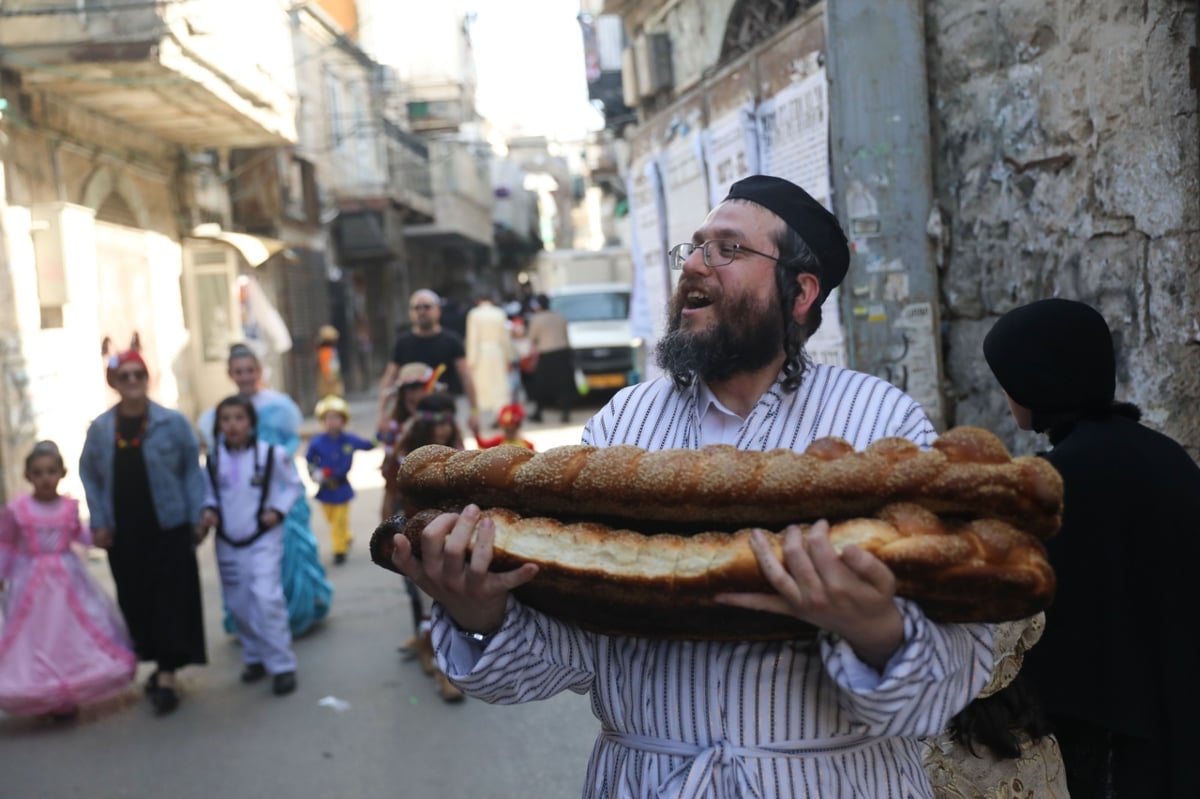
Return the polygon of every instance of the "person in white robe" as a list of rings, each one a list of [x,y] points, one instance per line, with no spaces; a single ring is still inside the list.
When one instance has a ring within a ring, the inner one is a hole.
[[[487,423],[493,422],[499,409],[510,402],[509,372],[515,359],[507,317],[502,309],[496,305],[487,297],[481,297],[477,304],[466,316],[466,359],[474,382],[477,407]]]
[[[225,605],[235,620],[244,664],[241,680],[250,683],[271,675],[273,692],[279,696],[295,691],[297,661],[294,654],[282,579],[283,545],[283,519],[304,490],[293,461],[282,447],[274,447],[250,435],[257,421],[251,399],[233,395],[217,405],[216,416],[220,434],[209,459],[203,522],[205,528],[216,528],[216,554]]]

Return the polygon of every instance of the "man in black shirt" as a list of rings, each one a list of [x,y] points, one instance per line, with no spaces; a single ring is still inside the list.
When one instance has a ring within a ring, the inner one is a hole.
[[[381,380],[376,429],[383,430],[389,416],[389,400],[393,395],[400,367],[405,363],[422,362],[434,368],[445,367],[439,380],[446,384],[448,392],[459,400],[460,410],[464,399],[470,409],[465,421],[468,427],[476,437],[479,431],[478,414],[474,387],[466,361],[464,342],[460,336],[442,327],[440,297],[430,289],[420,289],[412,294],[409,304],[409,313],[412,329],[398,337],[388,364]]]

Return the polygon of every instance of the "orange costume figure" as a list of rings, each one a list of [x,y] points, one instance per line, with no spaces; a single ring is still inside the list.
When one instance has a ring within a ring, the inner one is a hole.
[[[535,449],[534,445],[527,439],[520,437],[520,427],[525,418],[524,408],[518,402],[501,407],[497,417],[497,425],[503,430],[503,434],[493,437],[477,437],[478,446],[482,449],[503,445],[521,446],[531,450]]]
[[[342,377],[340,361],[338,350],[339,334],[337,329],[331,325],[322,325],[319,329],[317,337],[318,385],[318,395],[322,397],[332,395],[341,397],[345,395],[345,389]]]

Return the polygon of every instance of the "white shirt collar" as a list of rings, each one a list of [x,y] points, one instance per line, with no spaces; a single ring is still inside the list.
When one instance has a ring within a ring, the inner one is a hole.
[[[701,446],[717,443],[735,445],[738,437],[738,433],[745,419],[726,407],[703,381],[697,381],[697,417],[699,424],[699,442]]]

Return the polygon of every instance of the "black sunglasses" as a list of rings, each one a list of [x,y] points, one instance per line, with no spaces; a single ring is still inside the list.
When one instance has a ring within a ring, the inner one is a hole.
[[[419,311],[432,309],[434,306],[431,304],[415,304],[410,306],[410,309]]]
[[[148,377],[148,373],[142,369],[138,371],[124,372],[116,372],[115,379],[119,382],[128,383],[126,382],[145,381]]]

